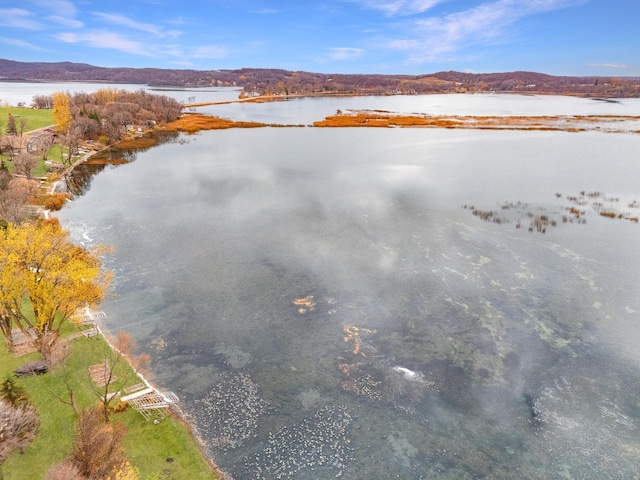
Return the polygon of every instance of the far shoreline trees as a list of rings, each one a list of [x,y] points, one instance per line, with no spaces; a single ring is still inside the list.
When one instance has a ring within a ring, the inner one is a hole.
[[[154,95],[141,90],[133,92],[111,88],[105,88],[93,93],[58,94],[54,99],[54,119],[56,123],[56,133],[64,136],[66,144],[72,144],[80,140],[100,140],[104,143],[114,143],[125,137],[133,127],[142,128],[150,128],[160,124],[168,123],[178,118],[182,111],[182,105],[176,100],[163,95]]]
[[[51,168],[45,165],[50,153],[52,158],[57,157],[61,167],[71,167],[84,147],[95,150],[97,145],[113,145],[126,138],[138,136],[143,132],[177,119],[181,115],[182,105],[176,100],[166,96],[147,93],[143,90],[134,92],[113,88],[104,88],[92,93],[56,92],[50,96],[40,95],[33,97],[33,108],[51,108],[55,128],[23,136],[27,122],[9,113],[4,134],[0,138],[0,174],[0,221],[18,223],[33,217],[34,209],[24,208],[28,204],[38,204],[50,209],[65,202],[57,198],[53,203],[39,187],[38,181],[33,180],[35,170],[40,177]],[[55,143],[60,150],[50,150]]]

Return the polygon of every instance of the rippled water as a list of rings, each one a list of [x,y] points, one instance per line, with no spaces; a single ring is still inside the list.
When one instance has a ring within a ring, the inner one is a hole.
[[[153,357],[153,382],[180,395],[182,407],[208,444],[207,452],[235,478],[457,478],[634,478],[640,461],[639,302],[640,258],[637,249],[640,227],[629,219],[639,215],[640,136],[630,134],[290,128],[208,132],[141,152],[131,164],[107,168],[92,179],[89,189],[58,216],[82,244],[111,243],[116,251],[107,264],[116,271],[115,297],[104,303],[109,331],[128,330]],[[493,211],[499,222],[483,220],[475,211]],[[547,218],[546,234],[532,227],[543,216]],[[602,209],[623,215],[612,220],[598,214]],[[277,107],[284,116],[289,103]]]

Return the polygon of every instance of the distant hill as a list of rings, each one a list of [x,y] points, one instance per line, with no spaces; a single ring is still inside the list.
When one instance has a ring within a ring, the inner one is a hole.
[[[82,81],[141,84],[155,86],[240,86],[248,94],[299,95],[344,94],[371,94],[376,95],[467,92],[506,92],[575,95],[598,97],[640,97],[640,78],[622,77],[580,77],[552,76],[541,73],[520,71],[516,72],[475,74],[452,71],[420,75],[356,74],[327,74],[276,69],[198,70],[182,69],[134,68],[108,68],[79,63],[63,62],[50,63],[42,62],[22,62],[0,59],[0,81]]]

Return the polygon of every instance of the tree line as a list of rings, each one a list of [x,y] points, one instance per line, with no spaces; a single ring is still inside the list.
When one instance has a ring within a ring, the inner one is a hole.
[[[138,130],[174,120],[180,115],[183,106],[169,97],[106,88],[92,94],[60,92],[49,96],[34,96],[34,107],[53,109],[54,129],[25,137],[25,122],[9,114],[0,145],[3,155],[0,159],[0,331],[10,353],[37,352],[42,360],[29,361],[18,370],[33,374],[52,373],[64,384],[51,398],[72,408],[77,420],[77,427],[70,454],[59,463],[50,467],[46,475],[46,480],[86,479],[139,480],[139,471],[128,460],[122,444],[126,434],[125,424],[110,421],[110,415],[127,409],[126,401],[111,406],[117,399],[111,391],[127,384],[148,361],[148,355],[133,355],[135,346],[128,334],[120,334],[104,352],[104,383],[92,382],[98,403],[88,407],[83,396],[75,393],[86,392],[86,370],[68,371],[66,366],[71,350],[67,335],[72,323],[78,322],[78,313],[97,307],[107,294],[113,273],[103,269],[102,258],[111,249],[99,245],[90,249],[76,245],[55,219],[35,218],[24,206],[43,194],[39,182],[30,176],[36,158],[44,158],[55,143],[67,151],[63,158],[69,164],[83,141],[91,140],[109,145]],[[19,383],[10,375],[0,385],[0,464],[17,450],[21,451],[35,439],[41,427],[40,412]],[[132,368],[123,367],[127,362]]]
[[[275,69],[255,68],[208,70],[135,68],[107,68],[69,62],[53,63],[18,62],[0,59],[0,69],[7,80],[88,81],[102,81],[145,84],[160,86],[235,86],[243,88],[243,94],[278,95],[295,94],[299,95],[336,94],[363,94],[372,95],[474,92],[490,91],[501,92],[525,92],[550,94],[613,97],[640,97],[640,77],[582,77],[556,76],[524,71],[476,74],[452,71],[431,73],[420,75],[379,74],[375,75],[359,74],[335,74]]]
[[[31,179],[29,174],[20,177],[19,156],[35,157],[36,153],[28,151],[22,140],[24,123],[18,124],[10,113],[1,152],[8,155],[9,160],[0,159],[0,328],[10,350],[14,347],[13,334],[16,329],[29,338],[46,359],[59,336],[61,326],[83,305],[96,305],[102,300],[110,279],[102,274],[98,254],[72,244],[67,233],[52,221],[33,220],[19,211],[40,192],[39,183]],[[149,94],[143,91],[133,92],[106,88],[93,93],[54,93],[51,98],[38,97],[33,100],[52,105],[55,125],[55,141],[65,145],[69,151],[67,155],[70,160],[81,141],[100,140],[106,144],[121,140],[133,125],[149,126],[174,120],[179,116],[182,106],[175,100],[168,97]],[[9,172],[7,162],[13,162],[14,175]]]
[[[93,93],[80,93],[58,92],[51,95],[38,95],[33,97],[33,108],[53,109],[55,128],[27,134],[25,121],[17,119],[10,113],[6,121],[5,134],[0,137],[0,202],[0,221],[19,223],[30,216],[31,212],[23,207],[29,203],[34,203],[41,193],[40,184],[33,179],[33,172],[39,161],[46,161],[52,148],[57,145],[63,166],[70,166],[85,142],[90,141],[105,145],[116,143],[128,135],[178,118],[183,106],[177,101],[167,96],[150,94],[142,90],[133,92],[111,88],[105,88]],[[41,202],[46,209],[58,209],[64,200],[60,195],[45,195]]]
[[[29,201],[36,198],[39,193],[39,184],[30,177],[37,162],[37,158],[24,148],[26,123],[23,119],[17,122],[15,117],[9,113],[4,135],[0,135],[0,175],[0,222],[19,222],[25,219],[28,215],[24,207]],[[10,165],[13,170],[13,175],[9,169]]]
[[[102,137],[104,143],[111,143],[119,141],[127,134],[128,128],[134,125],[148,127],[172,121],[178,118],[182,110],[182,105],[176,100],[166,96],[150,94],[142,90],[134,92],[112,88],[105,88],[93,93],[71,93],[60,92],[53,95],[51,100],[56,128],[56,133],[60,135],[69,135],[86,140],[97,140]]]

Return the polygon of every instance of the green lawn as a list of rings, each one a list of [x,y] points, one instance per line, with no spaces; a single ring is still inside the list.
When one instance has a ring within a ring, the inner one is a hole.
[[[0,107],[0,135],[4,135],[8,121],[8,115],[11,114],[16,118],[16,126],[19,130],[22,119],[26,122],[24,133],[54,124],[52,110],[37,110],[29,108],[5,107]],[[35,177],[42,177],[47,173],[48,168],[40,158],[38,164],[33,173]],[[52,152],[54,157],[60,157],[58,146],[55,147],[56,152]],[[13,166],[7,161],[9,170],[13,172]],[[7,156],[0,155],[0,159],[7,160]]]
[[[51,147],[47,153],[47,160],[56,163],[63,164],[63,155],[66,159],[67,152],[67,148],[63,147],[61,148],[57,143]],[[46,165],[41,155],[37,160],[37,164],[32,173],[33,177],[40,178],[45,177],[51,168]],[[13,173],[14,166],[7,155],[0,155],[0,160],[5,161],[5,163],[10,172]],[[74,157],[75,161],[78,157]]]
[[[8,120],[8,116],[10,113],[16,118],[16,126],[19,130],[20,121],[24,120],[26,122],[24,131],[26,132],[54,124],[53,117],[53,110],[47,109],[38,110],[29,108],[5,107],[0,107],[0,135],[4,135]]]
[[[41,419],[40,431],[36,440],[29,445],[22,454],[15,452],[0,466],[0,477],[4,480],[43,479],[49,466],[62,462],[70,454],[75,430],[75,417],[71,407],[62,402],[69,400],[66,383],[74,390],[77,404],[81,408],[98,403],[99,393],[88,376],[88,366],[101,362],[112,353],[102,337],[98,336],[87,338],[82,336],[70,341],[71,349],[65,368],[58,368],[44,375],[18,378],[17,382],[24,387],[36,407]],[[112,415],[111,421],[124,423],[128,430],[124,447],[130,462],[140,470],[140,479],[151,480],[212,479],[218,478],[197,446],[186,425],[176,415],[169,415],[158,423],[148,422],[138,413],[129,408],[125,412]],[[0,381],[4,381],[14,369],[30,360],[39,359],[38,353],[18,358],[11,357],[2,341],[0,348]],[[114,385],[114,390],[140,382],[126,362],[115,363],[118,380]]]

